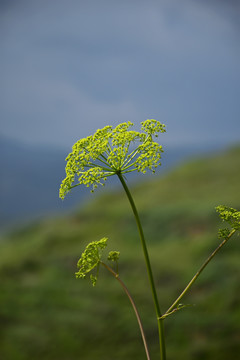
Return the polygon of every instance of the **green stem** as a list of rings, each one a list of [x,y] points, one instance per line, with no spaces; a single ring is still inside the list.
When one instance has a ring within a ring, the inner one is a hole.
[[[147,359],[148,360],[150,360],[150,357],[148,348],[144,332],[140,317],[140,316],[137,309],[132,297],[131,296],[128,289],[127,288],[123,281],[120,279],[118,274],[110,267],[106,264],[104,262],[100,261],[100,262],[116,279],[121,285],[123,289],[128,297],[130,301],[136,316],[140,330],[141,333],[144,346]]]
[[[228,237],[223,240],[220,244],[207,259],[202,265],[200,268],[188,284],[179,296],[175,301],[169,308],[163,316],[167,315],[168,314],[174,310],[179,302],[186,293],[190,288],[196,280],[207,265],[217,253],[226,243],[233,235],[236,231],[234,228],[229,234]]]
[[[164,333],[163,319],[161,319],[161,313],[159,304],[157,296],[156,289],[154,282],[152,271],[145,239],[142,227],[140,220],[134,201],[125,181],[121,173],[117,173],[119,179],[125,191],[133,211],[134,215],[137,225],[140,237],[144,255],[147,271],[151,289],[157,317],[158,327],[159,339],[161,360],[166,360],[165,338]]]

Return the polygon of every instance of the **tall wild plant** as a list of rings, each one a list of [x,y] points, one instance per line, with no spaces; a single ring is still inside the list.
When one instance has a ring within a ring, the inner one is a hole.
[[[98,130],[92,135],[78,141],[73,145],[72,151],[66,159],[66,176],[61,185],[59,195],[63,199],[69,191],[82,184],[91,188],[92,193],[100,185],[104,185],[108,178],[116,175],[121,183],[129,201],[136,223],[144,256],[152,296],[156,314],[159,338],[159,354],[161,360],[166,360],[166,353],[164,329],[164,322],[167,317],[186,306],[180,303],[182,298],[190,288],[207,265],[228,240],[240,229],[240,212],[226,206],[218,206],[216,209],[222,220],[227,222],[229,226],[219,231],[220,242],[218,246],[206,260],[172,305],[163,314],[161,310],[150,261],[147,245],[139,215],[133,198],[126,181],[126,174],[135,171],[145,173],[150,170],[154,173],[157,167],[161,165],[161,155],[163,151],[162,147],[156,140],[159,134],[165,132],[165,125],[153,119],[149,119],[141,123],[141,132],[131,130],[133,123],[129,122],[120,124],[115,128],[108,126]],[[140,316],[130,293],[124,282],[120,279],[118,271],[118,262],[120,254],[118,251],[110,251],[105,262],[102,258],[102,253],[107,244],[108,239],[104,238],[87,245],[78,262],[77,278],[85,278],[89,273],[92,284],[96,284],[100,267],[107,269],[120,284],[128,297],[135,313],[140,330],[147,359],[151,359]]]

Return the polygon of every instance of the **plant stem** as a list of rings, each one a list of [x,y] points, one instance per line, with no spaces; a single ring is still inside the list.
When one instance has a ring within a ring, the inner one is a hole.
[[[169,314],[177,305],[182,298],[190,288],[196,280],[207,265],[217,253],[226,243],[233,235],[236,231],[234,228],[229,234],[220,244],[207,259],[202,265],[200,268],[188,284],[176,300],[169,308],[163,316]]]
[[[159,340],[160,350],[160,356],[161,360],[166,360],[165,338],[164,333],[163,319],[161,319],[161,313],[159,304],[157,296],[156,289],[154,282],[149,256],[143,231],[139,216],[134,201],[125,181],[121,173],[117,173],[119,179],[125,191],[133,211],[134,215],[137,225],[140,237],[144,255],[146,266],[152,292],[152,294],[156,312],[158,325]]]
[[[135,313],[138,323],[142,337],[143,342],[147,359],[148,360],[150,360],[150,357],[148,348],[144,332],[140,317],[140,316],[137,309],[132,297],[131,296],[128,289],[127,288],[121,279],[120,279],[118,274],[110,267],[106,264],[104,262],[100,261],[100,262],[116,279],[121,285],[129,299],[131,303]]]

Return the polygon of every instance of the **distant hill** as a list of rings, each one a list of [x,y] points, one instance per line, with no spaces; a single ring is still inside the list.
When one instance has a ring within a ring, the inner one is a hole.
[[[133,296],[141,314],[152,359],[158,359],[158,348],[155,316],[136,226],[125,195],[122,189],[108,190],[107,184],[103,192],[94,194],[93,200],[69,216],[49,217],[42,221],[36,221],[1,239],[0,244],[0,358],[19,360],[54,360],[145,359],[138,327],[128,300],[116,281],[102,269],[95,289],[87,280],[75,280],[76,263],[87,242],[109,236],[108,250],[120,250],[119,270],[121,278],[125,281]],[[163,310],[167,309],[206,258],[218,246],[217,230],[223,226],[214,209],[215,205],[224,204],[240,209],[240,146],[208,157],[198,158],[169,171],[163,176],[152,176],[135,185],[130,183],[136,204],[139,210],[148,245],[159,297]],[[168,360],[216,359],[221,360],[236,359],[239,353],[240,320],[239,295],[239,240],[236,235],[225,246],[199,278],[189,294],[182,299],[182,303],[192,305],[167,318],[165,322]],[[75,190],[70,197],[79,196]]]
[[[70,150],[66,150],[26,145],[0,136],[0,150],[1,154],[0,161],[0,167],[1,171],[0,180],[0,201],[1,205],[0,214],[0,227],[3,228],[15,224],[19,224],[23,221],[29,221],[37,218],[41,216],[46,216],[50,214],[71,209],[78,204],[82,203],[86,194],[90,192],[84,188],[72,197],[68,197],[63,203],[58,197],[58,191],[61,181],[65,175],[65,158]],[[182,147],[180,148],[167,148],[163,156],[163,164],[160,170],[161,173],[187,158],[203,152],[212,151],[213,149],[209,147],[203,150],[196,147]]]
[[[1,171],[0,180],[0,201],[1,205],[0,216],[0,226],[15,223],[21,223],[21,221],[30,220],[42,215],[46,215],[58,210],[65,210],[71,207],[82,199],[84,195],[84,190],[77,199],[70,198],[64,204],[58,197],[58,190],[61,180],[65,174],[65,159],[67,152],[60,149],[37,147],[27,145],[3,138],[0,138],[0,153],[1,151],[0,164]]]

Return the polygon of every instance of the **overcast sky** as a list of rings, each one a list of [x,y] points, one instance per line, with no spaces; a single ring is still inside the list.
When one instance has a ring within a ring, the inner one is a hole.
[[[115,125],[119,122],[132,121],[137,124],[148,118],[156,118],[167,125],[167,134],[162,135],[165,143],[172,145],[195,144],[203,146],[209,142],[226,145],[240,140],[240,59],[239,22],[240,12],[238,0],[197,0],[64,0],[0,0],[0,35],[2,54],[0,58],[1,84],[0,104],[1,134],[8,137],[29,143],[69,147],[77,140],[108,124]]]

